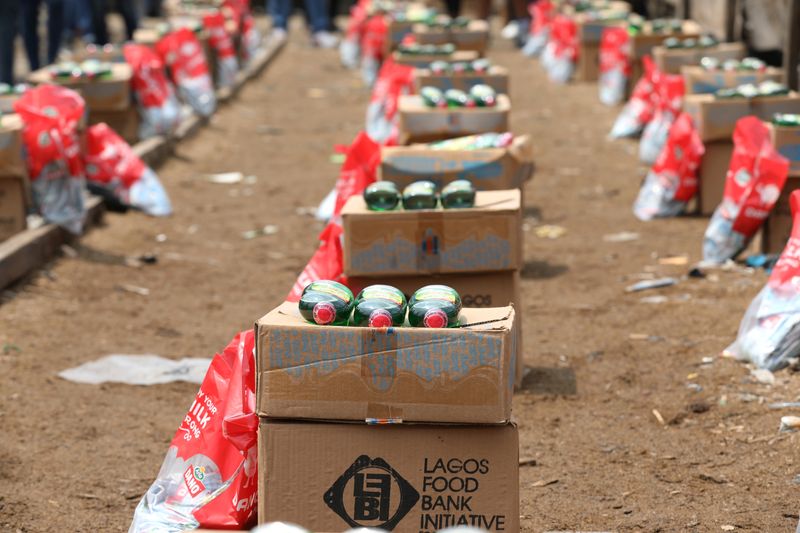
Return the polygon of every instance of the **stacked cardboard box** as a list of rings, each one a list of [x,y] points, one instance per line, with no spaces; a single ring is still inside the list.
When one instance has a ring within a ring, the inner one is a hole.
[[[700,35],[701,31],[701,27],[695,22],[690,20],[683,21],[681,31],[669,33],[659,32],[654,32],[652,26],[652,22],[646,22],[641,32],[631,37],[631,43],[629,55],[631,67],[631,73],[628,80],[628,92],[629,94],[635,84],[644,73],[642,62],[642,58],[646,55],[652,53],[653,48],[662,44],[666,39],[671,38],[684,39],[690,37],[696,37]]]
[[[0,243],[26,228],[26,217],[29,195],[29,189],[26,164],[24,159],[21,135],[23,124],[19,116],[15,114],[0,116]]]
[[[673,74],[680,74],[683,66],[699,66],[703,57],[710,57],[720,61],[731,60],[739,60],[745,57],[746,49],[744,43],[740,42],[733,43],[721,43],[712,47],[700,48],[670,48],[660,45],[653,48],[653,58],[656,65],[662,72]],[[688,91],[692,92],[704,92],[702,91]]]
[[[451,138],[460,136],[491,132],[503,133],[509,130],[509,116],[511,104],[507,95],[499,93],[496,105],[492,107],[433,108],[426,106],[420,95],[404,95],[400,97],[398,108],[402,143],[407,144],[415,142],[426,142]]]
[[[428,68],[418,68],[414,70],[413,74],[416,91],[425,86],[435,87],[442,90],[455,89],[468,91],[474,86],[480,84],[490,85],[498,94],[509,94],[509,74],[507,69],[500,66],[493,65],[485,72],[471,72],[447,73],[438,74],[433,72]]]
[[[457,50],[474,51],[481,56],[485,56],[489,41],[489,23],[483,20],[470,20],[466,27],[461,28],[453,27],[430,26],[425,24],[417,24],[413,26],[413,33],[418,43],[439,45],[447,43],[453,43]]]
[[[740,71],[708,70],[699,65],[684,65],[679,69],[685,80],[686,94],[712,94],[722,88],[734,88],[746,84],[757,84],[767,80],[782,83],[784,79],[784,70],[773,67],[758,71]]]
[[[600,72],[599,66],[600,60],[600,46],[603,30],[608,26],[625,25],[624,16],[630,12],[630,4],[623,2],[611,2],[607,5],[588,12],[570,13],[570,9],[565,9],[566,14],[570,15],[576,20],[579,46],[575,77],[579,81],[598,81]]]
[[[464,309],[461,318],[465,327],[450,329],[404,328],[385,329],[311,325],[300,317],[295,304],[285,303],[256,322],[257,404],[259,417],[259,522],[282,521],[298,523],[313,531],[339,531],[351,527],[374,527],[401,533],[433,531],[455,524],[473,525],[492,531],[517,531],[519,526],[518,463],[518,436],[516,427],[509,423],[515,350],[514,308]]]
[[[393,60],[399,64],[411,66],[417,68],[425,68],[435,61],[464,62],[474,61],[480,57],[476,51],[462,50],[456,50],[452,53],[448,54],[428,54],[402,53],[396,50],[393,54]]]
[[[781,253],[788,240],[791,232],[793,221],[789,201],[789,197],[794,190],[800,189],[800,127],[779,126],[769,123],[773,144],[778,152],[789,160],[790,164],[789,176],[784,186],[782,193],[773,209],[765,221],[763,228],[762,249],[763,253]]]

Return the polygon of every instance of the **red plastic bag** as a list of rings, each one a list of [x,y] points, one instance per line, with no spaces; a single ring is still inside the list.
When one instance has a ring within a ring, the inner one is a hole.
[[[656,87],[661,74],[655,65],[650,56],[643,56],[644,73],[634,86],[631,96],[613,125],[610,135],[611,138],[621,138],[639,135],[647,124],[652,120],[657,105],[658,99]]]
[[[127,207],[133,207],[153,216],[166,216],[172,213],[170,200],[160,181],[156,175],[133,151],[130,146],[104,122],[90,127],[86,133],[86,152],[84,156],[88,184],[91,192],[98,192],[105,197],[111,196],[115,202]]]
[[[225,27],[225,19],[220,10],[203,16],[203,24],[209,35],[209,43],[215,52],[217,57],[218,77],[219,86],[224,87],[229,87],[233,85],[238,71],[238,66],[236,52],[234,48],[233,42]]]
[[[123,51],[126,61],[131,67],[133,72],[131,84],[135,97],[141,120],[139,128],[139,137],[144,139],[159,135],[168,135],[177,127],[180,121],[180,108],[174,90],[167,77],[162,59],[148,46],[130,43],[124,46]]]
[[[27,155],[27,165],[31,183],[34,205],[45,220],[60,225],[72,233],[78,234],[82,232],[85,212],[83,197],[85,176],[77,128],[85,110],[85,103],[78,93],[63,87],[45,84],[28,90],[14,103],[14,109],[21,117],[24,123],[22,138]]]
[[[788,176],[789,161],[777,152],[772,144],[768,128],[761,120],[753,116],[748,116],[738,120],[733,135],[734,149],[726,178],[723,200],[712,216],[704,237],[703,252],[705,260],[720,263],[736,257],[745,247],[767,217],[777,201]]]
[[[657,102],[655,112],[652,119],[645,127],[639,144],[639,155],[641,162],[653,164],[664,147],[671,126],[681,109],[685,90],[684,78],[680,75],[660,73],[655,79],[656,83],[656,93]]]
[[[384,16],[379,14],[369,17],[365,22],[360,44],[361,56],[361,71],[363,80],[370,86],[375,82],[383,57],[385,43],[388,33],[388,25]]]
[[[202,116],[208,117],[216,110],[216,98],[213,85],[206,60],[200,42],[191,30],[187,28],[181,28],[166,35],[156,44],[156,50],[159,54],[168,68],[182,100],[190,105],[192,109]]]
[[[388,58],[382,65],[372,91],[370,102],[367,108],[366,121],[366,133],[375,141],[385,145],[394,145],[398,143],[399,135],[399,117],[396,113],[400,96],[404,94],[410,94],[413,90],[413,67],[395,63],[392,58]]]
[[[254,333],[250,330],[236,335],[223,351],[215,355],[195,399],[172,440],[165,459],[155,481],[145,494],[136,509],[129,533],[171,532],[197,528],[230,529],[248,529],[255,525],[257,504],[257,438],[258,418],[255,412],[255,386]]]
[[[623,101],[628,80],[631,71],[630,58],[631,41],[627,29],[623,27],[612,26],[603,29],[601,37],[600,50],[600,60],[599,93],[600,101],[606,105],[617,105]]]
[[[250,13],[249,9],[243,14],[242,21],[242,46],[243,58],[246,63],[252,61],[258,53],[261,47],[262,41],[262,35],[256,26],[254,16]]]
[[[532,20],[529,31],[529,37],[523,49],[523,54],[529,57],[535,57],[540,55],[543,51],[548,41],[551,29],[552,23],[556,13],[554,4],[549,0],[540,0],[529,5],[529,10]]]
[[[658,158],[646,176],[634,206],[634,213],[640,220],[649,220],[653,218],[675,216],[683,212],[687,204],[694,196],[698,187],[697,172],[704,150],[704,146],[690,116],[682,112],[671,126],[667,141]]]
[[[552,22],[549,41],[543,53],[542,62],[551,80],[558,83],[566,83],[571,79],[578,56],[578,48],[577,25],[574,19],[563,15],[557,15]]]
[[[366,22],[368,18],[368,7],[371,0],[358,0],[350,9],[350,14],[345,31],[345,35],[340,44],[340,59],[343,65],[348,68],[354,69],[358,67],[361,53],[361,42],[364,34]]]

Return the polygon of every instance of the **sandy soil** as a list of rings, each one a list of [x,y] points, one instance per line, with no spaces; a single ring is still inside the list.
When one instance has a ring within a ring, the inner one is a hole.
[[[783,370],[773,386],[758,384],[741,363],[718,359],[702,365],[702,358],[714,356],[734,338],[743,310],[765,281],[764,273],[717,273],[707,279],[683,279],[677,286],[658,291],[669,299],[660,305],[640,301],[646,294],[625,294],[624,287],[646,275],[685,275],[688,267],[659,265],[658,257],[685,254],[697,261],[706,219],[688,217],[645,224],[632,218],[630,207],[645,169],[636,162],[635,143],[606,141],[605,136],[617,111],[599,105],[595,85],[554,86],[547,82],[539,67],[499,41],[491,57],[513,70],[514,130],[534,135],[538,170],[526,193],[526,262],[523,278],[526,359],[533,369],[513,406],[521,433],[521,457],[532,460],[520,470],[523,530],[720,531],[723,525],[751,531],[793,531],[797,522],[796,435],[776,432],[782,411],[770,410],[766,404],[800,397],[800,376]],[[312,252],[320,226],[302,210],[317,203],[332,186],[338,168],[328,160],[335,143],[348,143],[362,126],[368,94],[355,75],[338,68],[336,53],[310,49],[305,35],[296,31],[286,52],[195,138],[181,145],[177,156],[159,170],[177,209],[172,219],[152,219],[136,214],[108,215],[105,225],[88,233],[76,257],[63,257],[3,294],[0,314],[0,531],[126,531],[135,505],[156,474],[168,444],[197,387],[188,383],[149,387],[75,385],[56,377],[58,371],[110,353],[154,353],[169,357],[210,356],[233,336],[282,300]],[[253,185],[218,185],[202,179],[203,173],[237,171],[258,177]],[[531,228],[553,223],[568,230],[559,240],[539,239]],[[241,233],[270,223],[279,226],[278,234],[245,241]],[[155,253],[159,263],[135,268],[124,265],[123,257]],[[605,242],[602,236],[623,231],[639,232],[639,240],[621,243]],[[125,283],[149,289],[149,297],[119,290]]]

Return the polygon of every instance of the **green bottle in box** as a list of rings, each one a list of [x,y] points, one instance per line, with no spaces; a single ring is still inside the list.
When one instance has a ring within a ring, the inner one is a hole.
[[[426,180],[421,180],[410,184],[404,189],[402,197],[403,207],[408,210],[435,209],[437,205],[437,199],[436,186],[432,181]]]
[[[299,312],[307,321],[320,325],[347,325],[354,306],[354,297],[349,288],[338,282],[327,280],[319,280],[308,284],[302,292],[298,305]]]
[[[477,107],[493,107],[497,101],[497,95],[495,91],[491,86],[484,84],[476,84],[470,89],[469,96]]]
[[[447,102],[443,92],[437,88],[429,86],[425,86],[420,89],[420,95],[426,106],[433,107],[447,107]]]
[[[381,327],[402,326],[405,320],[407,304],[405,295],[397,288],[387,285],[370,285],[363,289],[356,298],[353,314],[353,325],[361,327]]]
[[[371,184],[365,188],[363,195],[365,202],[370,210],[377,211],[387,211],[395,209],[401,201],[401,196],[395,183],[390,181],[378,181]]]
[[[443,188],[440,195],[442,207],[446,209],[459,208],[469,208],[474,206],[475,202],[476,191],[473,185],[469,180],[459,179],[450,183]]]
[[[448,107],[464,107],[468,105],[470,101],[470,99],[467,94],[463,91],[458,89],[449,89],[445,91],[444,96]]]
[[[800,114],[792,114],[776,113],[773,118],[772,123],[779,126],[792,127],[800,127]]]
[[[408,316],[409,324],[413,327],[420,327],[439,328],[454,327],[459,325],[459,316],[462,306],[461,299],[457,291],[448,286],[442,285],[428,285],[417,290],[412,296],[408,304]]]

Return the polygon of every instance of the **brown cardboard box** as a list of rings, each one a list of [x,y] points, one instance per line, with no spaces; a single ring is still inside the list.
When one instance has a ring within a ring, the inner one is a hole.
[[[486,73],[479,73],[471,72],[444,74],[435,74],[426,68],[415,69],[413,74],[415,86],[417,93],[422,87],[431,86],[444,90],[455,89],[468,91],[476,84],[486,84],[493,88],[497,93],[508,94],[509,90],[509,79],[508,70],[503,67],[492,65]]]
[[[764,120],[771,120],[775,113],[800,113],[800,97],[795,91],[788,95],[782,96],[748,98],[732,98],[718,99],[709,94],[688,94],[684,99],[683,109],[692,117],[701,137],[704,142],[718,140],[731,140],[736,123],[739,119],[749,115],[753,115]]]
[[[26,180],[18,176],[0,176],[0,242],[26,229]]]
[[[762,230],[762,247],[761,251],[766,254],[781,253],[789,239],[793,225],[793,219],[789,199],[792,192],[800,188],[800,174],[790,174],[786,182],[779,198],[763,225]]]
[[[312,531],[342,531],[351,527],[373,527],[400,533],[433,532],[455,524],[469,525],[490,531],[519,532],[519,440],[515,425],[491,426],[473,426],[385,425],[302,423],[261,421],[259,432],[259,522],[280,521],[297,523]]]
[[[466,28],[453,28],[433,27],[423,24],[417,24],[413,26],[413,32],[418,43],[423,44],[433,44],[438,45],[448,43],[453,43],[457,50],[475,51],[481,56],[485,55],[489,42],[489,23],[483,20],[471,20],[468,24]]]
[[[501,133],[509,130],[509,114],[511,107],[510,101],[507,95],[499,94],[496,105],[492,107],[458,108],[434,108],[426,106],[419,95],[401,95],[399,102],[399,118],[402,144],[416,142],[427,142],[455,137],[480,133],[495,132]]]
[[[677,48],[671,49],[661,45],[654,47],[652,52],[655,65],[663,72],[674,74],[681,74],[681,66],[698,66],[703,57],[711,57],[723,61],[733,59],[741,59],[745,57],[746,51],[744,43],[740,42],[733,43],[721,43],[715,46],[707,48]],[[701,92],[699,91],[687,91],[691,92]]]
[[[388,31],[387,36],[384,42],[384,57],[388,57],[397,47],[407,35],[412,33],[413,27],[415,23],[410,21],[398,21],[390,18],[388,25]]]
[[[67,78],[53,78],[47,67],[29,74],[28,81],[33,84],[53,83],[78,91],[84,99],[88,110],[107,111],[124,110],[131,106],[131,86],[132,69],[127,63],[112,63],[111,68],[111,73],[109,77],[102,77],[94,80]]]
[[[773,67],[768,67],[763,71],[724,71],[720,70],[710,71],[698,65],[681,66],[680,71],[685,79],[686,94],[712,94],[722,88],[734,88],[746,84],[756,84],[769,80],[781,83],[784,81],[784,70]]]
[[[457,50],[451,54],[402,54],[395,50],[393,57],[395,62],[399,64],[412,66],[416,68],[425,68],[435,61],[462,62],[474,61],[480,57],[478,53],[474,51],[461,50]]]
[[[27,167],[23,151],[22,135],[23,123],[21,117],[16,114],[10,114],[8,115],[0,115],[0,176],[11,176],[27,178]]]
[[[602,20],[586,16],[585,14],[579,13],[575,17],[579,42],[583,45],[591,45],[599,48],[602,37],[603,30],[609,26],[624,25],[625,21],[617,19],[608,19]],[[623,3],[629,10],[630,5],[626,3]],[[613,9],[614,12],[619,13],[623,11]]]
[[[575,77],[576,81],[589,82],[597,81],[599,79],[600,69],[599,65],[600,57],[600,49],[599,45],[587,43],[581,43],[578,54],[575,72]]]
[[[17,99],[18,100],[21,95],[17,94],[5,94],[0,96],[0,115],[13,114],[14,110],[13,106]]]
[[[408,275],[428,273],[461,273],[519,269],[523,261],[521,230],[521,195],[519,189],[498,191],[479,191],[476,196],[475,207],[466,209],[399,210],[378,212],[369,210],[360,195],[349,198],[342,211],[344,234],[344,273],[349,276],[371,276]]]
[[[440,188],[457,179],[469,179],[478,190],[503,190],[523,187],[525,182],[531,178],[533,171],[533,148],[530,136],[525,135],[514,138],[512,145],[506,148],[493,148],[478,150],[432,150],[425,145],[381,147],[381,164],[379,168],[380,179],[392,181],[401,189],[415,181],[426,179],[433,181]]]
[[[259,417],[275,418],[365,421],[369,419],[391,419],[404,422],[456,423],[467,424],[480,423],[491,424],[504,423],[510,418],[517,351],[514,307],[464,308],[460,317],[461,327],[441,329],[403,327],[386,329],[339,326],[321,326],[309,323],[300,316],[296,303],[286,302],[256,322],[257,408]]]
[[[699,183],[698,196],[698,206],[700,214],[704,216],[710,216],[722,201],[726,177],[733,150],[733,143],[729,141],[715,141],[705,143],[705,151],[698,170]]]
[[[128,109],[117,111],[94,111],[90,110],[89,117],[89,124],[91,125],[103,122],[107,123],[111,128],[127,142],[132,145],[139,141],[139,135],[140,117],[136,107],[129,107]]]
[[[790,174],[800,174],[800,127],[796,127],[778,126],[768,122],[768,127],[770,131],[773,145],[779,153],[790,161]]]

